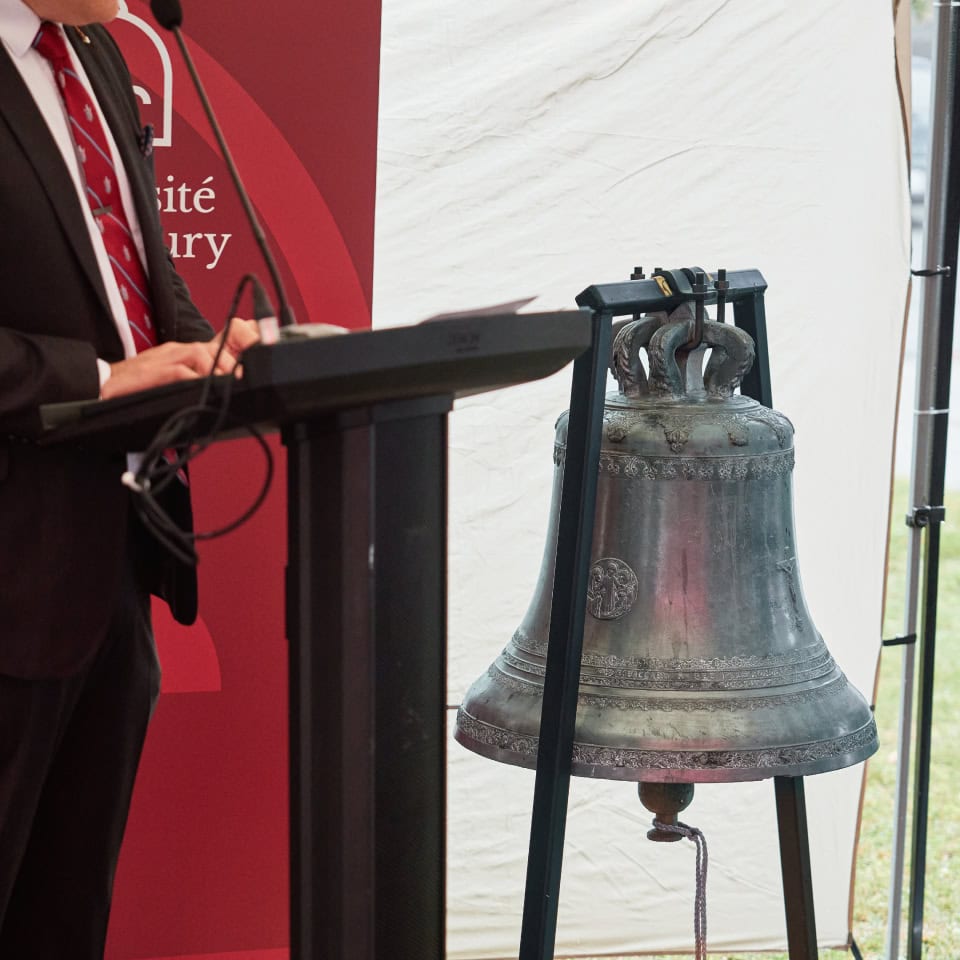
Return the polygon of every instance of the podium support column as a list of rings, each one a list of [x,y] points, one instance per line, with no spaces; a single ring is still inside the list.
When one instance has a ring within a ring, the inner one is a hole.
[[[287,634],[289,643],[290,745],[291,960],[442,960],[444,953],[447,417],[451,397],[377,404],[284,429],[283,440],[288,449],[288,503]]]

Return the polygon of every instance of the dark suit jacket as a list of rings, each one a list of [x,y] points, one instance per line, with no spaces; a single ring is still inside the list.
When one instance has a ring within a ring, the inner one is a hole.
[[[95,359],[123,360],[123,350],[109,308],[74,187],[55,142],[12,61],[0,45],[0,673],[20,677],[65,676],[81,667],[94,653],[108,623],[126,556],[129,500],[120,480],[125,456],[42,448],[21,439],[36,434],[38,406],[45,403],[95,398],[100,390]],[[143,236],[158,334],[161,340],[203,340],[213,333],[195,308],[165,249],[158,214],[151,156],[144,156],[140,121],[128,71],[110,35],[100,26],[66,31],[88,74],[127,171]],[[183,569],[157,551],[148,560],[151,590],[167,598],[177,619],[190,623],[196,614],[196,583],[193,571]],[[183,521],[190,516],[187,492],[178,489],[171,507]]]

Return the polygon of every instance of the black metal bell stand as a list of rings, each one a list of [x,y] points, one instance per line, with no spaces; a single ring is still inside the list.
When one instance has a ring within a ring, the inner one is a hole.
[[[703,303],[717,303],[720,320],[726,302],[733,304],[734,324],[749,333],[756,345],[756,361],[741,385],[742,394],[772,408],[764,300],[766,282],[758,270],[720,272],[709,293],[700,269],[657,270],[647,279],[638,268],[631,281],[591,286],[576,297],[578,305],[593,310],[592,347],[575,361],[571,391],[568,442],[562,486],[555,579],[545,677],[519,958],[523,960],[553,960],[575,725],[588,576],[593,530],[607,369],[611,346],[613,317],[672,310],[688,300],[697,303],[700,317]],[[790,960],[817,960],[817,945],[803,777],[774,777],[789,954]]]

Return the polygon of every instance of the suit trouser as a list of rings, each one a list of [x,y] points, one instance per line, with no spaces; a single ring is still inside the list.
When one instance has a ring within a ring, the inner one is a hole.
[[[76,674],[64,679],[28,680],[0,676],[0,957],[13,960],[100,960],[103,954],[114,876],[137,768],[149,719],[159,694],[160,673],[149,617],[149,598],[139,584],[130,563],[107,635],[93,660]]]

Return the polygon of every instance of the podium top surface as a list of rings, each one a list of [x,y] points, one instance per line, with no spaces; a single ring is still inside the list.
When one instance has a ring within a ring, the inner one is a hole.
[[[334,336],[294,338],[269,346],[257,345],[244,352],[244,378],[229,383],[231,424],[251,423],[268,429],[318,419],[344,411],[398,401],[440,396],[452,399],[550,376],[590,346],[591,314],[584,309],[530,314],[466,315],[407,326],[354,332]],[[41,406],[42,443],[80,442],[126,449],[141,449],[168,416],[200,399],[205,380],[174,384],[111,400]],[[216,378],[209,397],[215,406],[222,398],[227,378]]]

